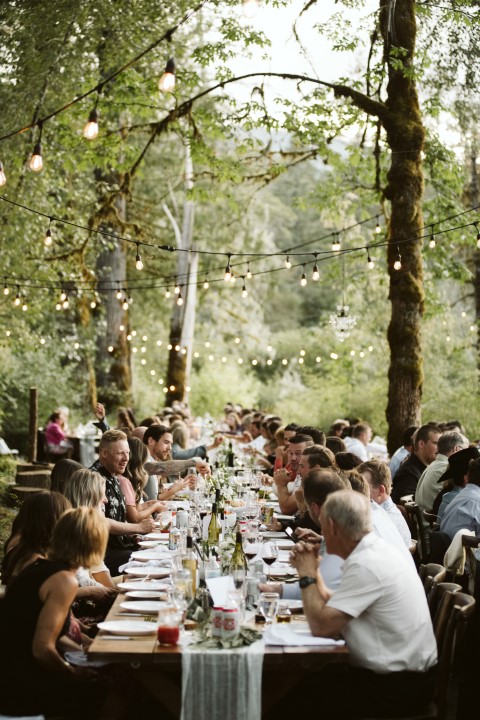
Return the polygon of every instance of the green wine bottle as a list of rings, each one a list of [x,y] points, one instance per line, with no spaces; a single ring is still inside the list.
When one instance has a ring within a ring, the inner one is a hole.
[[[218,545],[220,540],[221,528],[218,516],[217,505],[215,501],[212,505],[212,511],[210,520],[208,528],[208,543],[210,548]]]

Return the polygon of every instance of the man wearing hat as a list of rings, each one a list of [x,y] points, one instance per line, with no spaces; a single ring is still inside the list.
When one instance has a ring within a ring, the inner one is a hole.
[[[467,474],[469,465],[471,461],[480,457],[480,452],[477,448],[472,446],[457,452],[450,456],[448,462],[448,468],[438,481],[439,483],[447,480],[453,482],[453,488],[443,494],[440,506],[438,512],[438,519],[441,520],[448,505],[453,499],[467,484]]]
[[[480,457],[471,461],[468,467],[467,476],[467,484],[451,501],[448,505],[444,513],[440,526],[440,531],[445,533],[452,539],[460,529],[465,529],[473,531],[476,536],[480,535]]]

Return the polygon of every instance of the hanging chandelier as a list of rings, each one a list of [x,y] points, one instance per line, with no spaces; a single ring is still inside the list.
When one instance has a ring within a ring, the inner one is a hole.
[[[329,321],[333,328],[336,336],[342,343],[351,333],[356,324],[356,317],[349,314],[349,306],[343,304],[337,306],[336,314],[332,314]]]

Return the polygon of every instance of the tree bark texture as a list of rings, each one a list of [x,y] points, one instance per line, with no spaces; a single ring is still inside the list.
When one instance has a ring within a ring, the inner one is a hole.
[[[388,427],[387,443],[390,454],[402,444],[402,434],[407,426],[420,424],[423,377],[423,366],[421,342],[421,324],[424,306],[422,255],[423,231],[422,201],[424,186],[422,159],[421,155],[425,136],[414,77],[407,72],[413,68],[416,33],[415,0],[380,0],[380,21],[386,56],[390,54],[392,45],[405,49],[404,64],[407,71],[395,68],[388,62],[387,109],[383,122],[391,152],[391,161],[384,196],[392,205],[388,228],[388,268],[390,280],[389,298],[391,303],[391,317],[387,334],[390,350],[388,401],[386,412]],[[399,252],[401,256],[401,270],[394,270],[394,264]]]

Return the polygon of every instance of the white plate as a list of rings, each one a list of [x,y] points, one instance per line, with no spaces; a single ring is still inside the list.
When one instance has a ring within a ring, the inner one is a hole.
[[[169,537],[168,539],[169,534],[168,532],[164,533],[154,532],[153,533],[149,533],[144,536],[147,540],[155,540],[159,542],[161,541],[168,542]]]
[[[119,605],[125,610],[131,612],[149,614],[156,614],[161,607],[167,603],[159,601],[147,600],[141,601],[123,602]]]
[[[131,556],[131,560],[148,561],[160,561],[166,566],[171,564],[171,560],[170,551],[164,547],[161,547],[157,549],[145,549],[138,551],[133,552]]]
[[[145,549],[149,549],[161,547],[165,547],[165,545],[161,542],[163,541],[155,540],[143,540],[138,543],[139,546]]]
[[[97,625],[98,628],[114,635],[139,636],[154,634],[157,630],[157,624],[152,622],[128,620],[121,620],[117,621],[108,621],[102,622]]]
[[[125,574],[130,576],[137,577],[164,578],[170,576],[170,568],[154,567],[147,566],[145,567],[135,567],[125,570]]]
[[[152,580],[154,579],[142,581],[140,580],[131,580],[119,583],[118,588],[123,591],[157,591],[164,590],[171,587],[171,583],[159,580]]]
[[[285,566],[286,567],[276,567],[270,566],[268,569],[268,576],[275,577],[292,576],[296,575],[296,571],[293,568]]]
[[[294,545],[295,545],[294,541],[290,540],[278,540],[278,542],[276,543],[279,550],[291,550]]]
[[[126,597],[131,598],[135,600],[154,600],[164,596],[165,592],[164,590],[130,590],[126,592]]]
[[[268,531],[268,530],[262,533],[262,538],[272,538],[270,539],[276,538],[281,539],[285,539],[286,535],[283,531]]]

